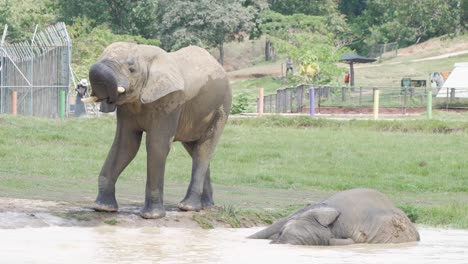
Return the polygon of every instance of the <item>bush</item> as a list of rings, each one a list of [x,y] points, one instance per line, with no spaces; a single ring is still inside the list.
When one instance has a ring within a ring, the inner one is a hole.
[[[231,110],[231,114],[238,114],[242,113],[246,111],[248,107],[248,97],[246,93],[241,93],[235,98],[234,99]]]

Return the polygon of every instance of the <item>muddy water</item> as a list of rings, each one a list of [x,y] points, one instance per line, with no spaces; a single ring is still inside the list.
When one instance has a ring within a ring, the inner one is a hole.
[[[354,263],[468,263],[468,231],[443,229],[420,228],[422,242],[396,245],[357,245],[337,247],[313,247],[282,245],[271,245],[265,240],[249,240],[244,238],[259,229],[224,229],[206,230],[175,228],[126,228],[109,226],[92,228],[64,227],[55,227],[8,229],[0,229],[0,263]]]

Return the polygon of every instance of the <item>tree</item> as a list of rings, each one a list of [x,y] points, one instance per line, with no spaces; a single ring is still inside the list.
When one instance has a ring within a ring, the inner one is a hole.
[[[163,47],[169,50],[173,50],[191,44],[195,44],[210,47],[218,47],[220,54],[219,62],[223,65],[224,55],[224,43],[237,37],[239,33],[249,31],[254,25],[253,19],[257,10],[252,6],[242,6],[246,2],[242,0],[221,0],[217,1],[205,0],[195,1],[173,0],[162,0],[158,11],[160,24],[160,34]]]
[[[286,15],[300,14],[319,16],[326,16],[333,13],[337,13],[337,0],[268,0],[270,7],[270,9],[281,14]]]
[[[147,38],[155,37],[157,31],[156,16],[158,5],[158,0],[135,0],[131,1],[125,0],[105,0],[101,1],[89,0],[56,0],[60,11],[61,17],[67,24],[71,24],[78,18],[85,18],[94,22],[92,26],[97,26],[105,23],[109,24],[114,33],[119,34],[123,34],[140,35]]]
[[[261,29],[263,33],[271,36],[277,48],[277,51],[290,57],[294,62],[300,73],[299,77],[303,82],[328,83],[344,71],[336,65],[336,63],[345,50],[335,43],[335,35],[327,24],[327,17],[321,16],[310,16],[302,14],[286,15],[282,15],[273,11],[266,11],[263,15],[263,23]]]
[[[362,17],[353,19],[354,28],[366,37],[366,43],[370,45],[378,43],[384,43],[396,41],[402,47],[421,42],[433,37],[435,37],[445,34],[454,34],[462,23],[463,10],[460,8],[461,0],[416,0],[412,1],[398,0],[375,0],[366,2],[366,9],[362,11]]]
[[[7,39],[10,41],[21,41],[31,39],[36,25],[44,27],[54,23],[57,21],[57,16],[54,11],[52,2],[48,0],[26,0],[20,1],[4,0],[0,0],[0,23],[3,25],[8,24],[8,32]]]

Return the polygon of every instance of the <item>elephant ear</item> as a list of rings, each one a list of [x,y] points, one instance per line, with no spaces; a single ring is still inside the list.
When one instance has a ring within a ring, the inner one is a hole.
[[[163,97],[172,93],[180,91],[184,91],[185,83],[182,74],[179,69],[175,62],[166,56],[161,57],[157,56],[160,58],[154,58],[151,62],[148,68],[148,78],[146,84],[142,89],[141,96],[141,102],[145,104],[153,102]]]
[[[326,227],[335,222],[338,217],[340,214],[340,212],[334,208],[330,207],[318,207],[309,210],[303,213],[300,217],[312,217],[321,225]]]

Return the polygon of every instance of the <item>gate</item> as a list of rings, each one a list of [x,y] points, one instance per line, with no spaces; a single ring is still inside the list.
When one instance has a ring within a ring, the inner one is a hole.
[[[40,32],[35,31],[31,40],[19,43],[5,43],[5,39],[7,31],[7,27],[5,26],[0,47],[0,114],[17,112],[17,114],[44,117],[54,118],[65,115],[68,110],[68,96],[70,84],[71,40],[68,34],[64,23],[58,23],[48,27],[44,31]]]

